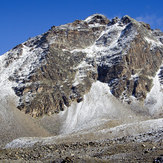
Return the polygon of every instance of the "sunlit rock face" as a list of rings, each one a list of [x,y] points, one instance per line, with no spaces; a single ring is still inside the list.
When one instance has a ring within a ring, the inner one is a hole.
[[[95,14],[83,20],[77,20],[72,23],[59,26],[54,26],[44,34],[32,38],[17,46],[0,57],[0,84],[3,89],[9,89],[4,96],[5,98],[10,91],[16,95],[17,108],[35,117],[38,117],[46,114],[50,115],[64,110],[72,106],[75,102],[80,103],[84,101],[84,95],[90,92],[93,83],[98,82],[106,83],[112,95],[122,102],[130,104],[136,101],[143,107],[156,108],[149,113],[153,114],[157,110],[161,116],[162,112],[162,106],[163,97],[162,93],[163,77],[163,67],[162,63],[163,55],[163,33],[158,30],[152,30],[149,25],[135,20],[127,16],[120,18],[116,18],[109,20],[103,15],[99,14]],[[155,94],[160,94],[158,99]]]

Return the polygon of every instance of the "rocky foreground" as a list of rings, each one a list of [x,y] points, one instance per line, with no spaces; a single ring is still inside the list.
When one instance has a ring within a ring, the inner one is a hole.
[[[139,162],[143,162],[148,163],[152,162],[163,163],[163,139],[162,141],[163,134],[163,130],[161,130],[157,132],[151,132],[142,134],[135,136],[128,136],[115,139],[109,139],[97,141],[73,142],[73,141],[65,143],[58,143],[46,145],[41,145],[37,142],[34,146],[25,148],[5,149],[0,149],[0,162],[55,162],[53,163],[73,162],[77,163],[78,162],[82,163],[106,162],[110,163],[125,162],[125,163],[130,162],[136,163]]]

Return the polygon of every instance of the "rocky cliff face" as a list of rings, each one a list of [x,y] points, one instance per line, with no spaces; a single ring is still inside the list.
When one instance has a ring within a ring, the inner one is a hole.
[[[35,117],[49,114],[58,113],[71,105],[73,101],[81,102],[83,100],[83,96],[90,90],[92,83],[98,80],[108,84],[113,95],[120,100],[129,104],[136,100],[146,106],[150,103],[154,104],[158,103],[155,97],[147,97],[150,93],[154,85],[154,79],[158,77],[159,90],[162,94],[163,74],[162,62],[163,58],[163,33],[158,30],[152,30],[149,25],[135,20],[127,16],[122,17],[121,19],[115,18],[110,21],[104,16],[99,14],[95,14],[84,20],[76,20],[75,22],[56,27],[54,25],[48,32],[30,39],[14,48],[5,54],[0,58],[1,66],[0,65],[1,86],[5,88],[7,87],[11,87],[17,96],[17,107],[25,112],[30,114]],[[161,93],[159,101],[163,98]],[[162,109],[160,104],[157,109]]]

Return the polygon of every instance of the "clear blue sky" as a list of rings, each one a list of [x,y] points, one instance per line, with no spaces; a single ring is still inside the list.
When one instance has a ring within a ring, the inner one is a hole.
[[[96,13],[100,13],[105,15],[110,19],[116,16],[121,17],[125,15],[128,15],[139,20],[144,21],[151,24],[152,28],[160,28],[163,32],[163,0],[0,0],[0,55],[12,48],[18,44],[24,42],[29,38],[45,32],[53,25],[59,25],[67,23],[72,22],[77,19],[84,19],[90,15]]]

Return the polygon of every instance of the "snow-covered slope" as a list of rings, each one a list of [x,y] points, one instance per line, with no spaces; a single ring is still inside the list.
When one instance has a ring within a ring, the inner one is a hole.
[[[145,106],[148,108],[151,115],[160,116],[162,116],[163,114],[163,88],[162,77],[162,73],[161,71],[163,66],[161,66],[153,80],[153,86],[151,90],[147,95],[147,97],[145,101]]]
[[[0,146],[5,144],[6,142],[18,137],[23,136],[39,136],[43,134],[44,136],[48,136],[49,135],[47,131],[46,131],[38,125],[36,125],[34,121],[31,117],[24,115],[24,113],[19,111],[17,108],[19,101],[20,97],[15,94],[14,87],[23,87],[31,83],[24,83],[24,80],[28,80],[28,79],[35,69],[44,61],[39,59],[45,55],[45,53],[42,48],[40,48],[34,47],[34,49],[27,46],[26,45],[27,41],[4,54],[4,55],[0,56],[0,124],[0,137],[1,141],[0,142]],[[37,36],[34,40],[40,40],[38,39],[42,36]],[[31,100],[30,93],[27,100]]]
[[[137,117],[131,110],[128,106],[119,102],[111,93],[109,88],[107,84],[98,81],[94,83],[93,82],[90,92],[85,95],[83,101],[79,103],[75,102],[68,108],[64,111],[59,113],[60,118],[62,119],[63,125],[61,128],[61,133],[67,133],[76,132],[80,130],[87,129],[91,130],[91,128],[101,126],[99,125],[107,123],[111,125],[110,126],[115,122],[118,124],[124,123],[128,123],[131,121],[136,121],[140,119],[140,117]]]
[[[44,58],[46,54],[45,49],[47,49],[47,47],[45,48],[39,47],[34,43],[40,40],[42,36],[38,36],[36,37],[31,39],[24,43],[19,45],[8,52],[1,56],[0,57],[0,85],[2,93],[0,94],[1,98],[5,98],[6,95],[11,95],[17,99],[16,103],[14,104],[18,105],[18,97],[16,97],[14,92],[13,87],[22,87],[29,83],[24,83],[24,80],[28,80],[28,79],[34,71],[36,69],[40,67],[42,65],[40,64],[45,64],[43,58]],[[32,45],[26,45],[29,41],[31,44]]]

